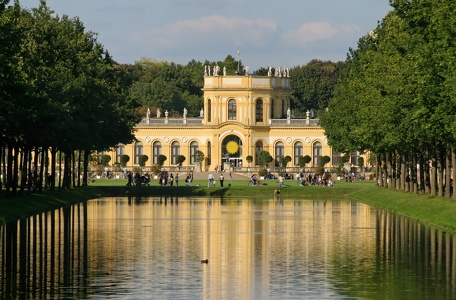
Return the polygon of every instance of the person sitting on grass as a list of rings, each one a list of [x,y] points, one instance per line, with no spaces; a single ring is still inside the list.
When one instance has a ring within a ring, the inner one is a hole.
[[[257,179],[256,174],[252,174],[251,179],[253,185],[256,185],[257,183]]]

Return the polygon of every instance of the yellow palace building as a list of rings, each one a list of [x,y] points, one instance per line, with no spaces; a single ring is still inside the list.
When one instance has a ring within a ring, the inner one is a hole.
[[[136,127],[136,143],[128,145],[119,144],[111,155],[115,162],[120,162],[121,155],[125,154],[130,157],[127,168],[139,167],[139,157],[146,154],[149,158],[145,166],[146,171],[158,163],[158,155],[165,155],[167,159],[162,167],[166,170],[174,170],[178,163],[178,156],[183,155],[186,159],[182,165],[183,169],[199,170],[198,158],[195,154],[199,149],[206,158],[203,163],[202,170],[213,170],[217,167],[239,171],[255,170],[257,154],[263,150],[269,151],[274,160],[268,166],[272,171],[280,165],[281,158],[289,155],[292,159],[287,167],[297,168],[300,157],[308,155],[313,159],[306,167],[312,167],[318,164],[321,157],[326,155],[331,158],[330,165],[336,165],[340,157],[340,153],[335,153],[327,143],[323,128],[318,125],[318,121],[308,111],[306,118],[293,118],[290,107],[290,84],[289,71],[277,69],[273,75],[270,70],[268,76],[236,75],[219,75],[219,70],[214,68],[212,76],[209,68],[206,68],[204,79],[204,105],[199,116],[188,116],[186,108],[180,118],[170,118],[165,108],[152,114],[149,110],[146,116]],[[253,156],[253,162],[249,166],[246,156]]]

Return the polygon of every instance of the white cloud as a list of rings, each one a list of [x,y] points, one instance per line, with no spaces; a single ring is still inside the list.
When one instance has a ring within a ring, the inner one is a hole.
[[[137,32],[132,36],[133,42],[142,44],[145,43],[154,48],[165,48],[184,47],[196,43],[202,43],[205,45],[210,45],[210,43],[230,43],[249,42],[258,45],[264,45],[277,31],[277,25],[275,21],[264,19],[248,19],[236,17],[231,17],[219,15],[200,17],[199,19],[191,19],[181,20],[171,24],[166,25],[160,28],[144,32]]]
[[[359,29],[355,26],[347,25],[334,25],[328,22],[321,21],[323,22],[314,22],[306,23],[302,24],[300,28],[296,30],[290,30],[284,34],[284,42],[289,45],[298,46],[303,46],[309,43],[317,42],[334,39],[339,39],[345,36],[351,36],[359,33]]]

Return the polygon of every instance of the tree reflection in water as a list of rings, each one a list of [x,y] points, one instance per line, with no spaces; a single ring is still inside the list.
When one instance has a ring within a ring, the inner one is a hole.
[[[190,298],[207,299],[249,298],[288,299],[348,297],[368,299],[456,299],[456,251],[454,234],[384,211],[358,203],[346,201],[323,201],[272,199],[206,199],[162,197],[158,198],[103,198],[8,223],[1,226],[0,236],[1,254],[0,299],[43,299],[66,298],[86,299],[96,297],[149,299],[154,298]],[[210,263],[201,265],[201,259],[209,259]]]

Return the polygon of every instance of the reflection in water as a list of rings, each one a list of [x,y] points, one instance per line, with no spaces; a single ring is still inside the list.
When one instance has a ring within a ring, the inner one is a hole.
[[[212,199],[162,197],[164,198],[104,198],[9,223],[1,227],[0,238],[1,252],[0,299],[76,299],[99,298],[122,299],[325,299],[339,298],[386,299],[456,299],[455,282],[456,255],[454,235],[363,204],[346,201],[274,200],[268,199]],[[207,258],[209,263],[200,263]]]

